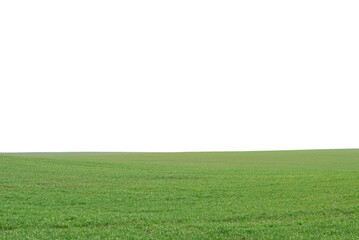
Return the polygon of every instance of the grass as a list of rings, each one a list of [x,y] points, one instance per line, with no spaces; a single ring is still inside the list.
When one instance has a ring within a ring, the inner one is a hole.
[[[36,153],[0,154],[0,239],[359,239],[359,150],[348,150],[267,151],[259,152],[161,153]]]

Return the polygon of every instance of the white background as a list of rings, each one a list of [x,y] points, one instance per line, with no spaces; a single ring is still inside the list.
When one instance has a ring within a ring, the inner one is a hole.
[[[359,142],[359,2],[342,0],[261,1],[191,0],[135,1],[93,1],[89,0],[33,1],[3,0],[0,4],[0,152],[23,151],[202,151],[335,148],[359,148]]]

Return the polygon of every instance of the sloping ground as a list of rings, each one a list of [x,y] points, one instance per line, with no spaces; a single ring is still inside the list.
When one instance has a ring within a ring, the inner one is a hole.
[[[40,153],[0,154],[0,239],[146,239],[150,238],[157,239],[359,239],[359,150],[330,150],[251,152],[173,153]]]

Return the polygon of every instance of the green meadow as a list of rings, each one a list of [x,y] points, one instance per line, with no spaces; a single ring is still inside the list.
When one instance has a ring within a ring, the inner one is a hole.
[[[0,239],[359,239],[359,149],[350,150],[320,150],[233,152],[153,153],[0,153]]]

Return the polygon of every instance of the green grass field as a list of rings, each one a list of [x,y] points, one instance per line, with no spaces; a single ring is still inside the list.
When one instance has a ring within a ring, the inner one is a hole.
[[[359,239],[359,150],[309,150],[303,151],[225,152],[199,153],[36,153],[0,154],[0,239]]]

